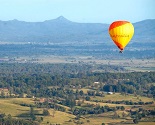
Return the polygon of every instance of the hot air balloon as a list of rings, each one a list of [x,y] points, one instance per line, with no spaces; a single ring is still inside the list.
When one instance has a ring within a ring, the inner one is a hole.
[[[134,28],[132,24],[130,22],[126,21],[116,21],[112,23],[109,28],[109,33],[111,38],[120,50],[120,53],[122,53],[124,49],[131,39],[134,33]]]

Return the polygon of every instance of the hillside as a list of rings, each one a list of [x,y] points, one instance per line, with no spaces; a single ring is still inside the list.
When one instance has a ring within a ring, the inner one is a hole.
[[[104,30],[105,32],[108,27],[108,24],[92,24],[78,23],[72,22],[63,17],[58,17],[57,19],[49,20],[42,22],[27,22],[15,20],[5,21],[1,21],[0,24],[0,41],[6,41],[25,42],[55,42],[74,41],[80,41],[101,39],[101,35],[103,40],[103,35],[105,35]]]
[[[133,24],[135,28],[135,34],[133,38],[133,41],[138,42],[155,42],[155,19],[150,19],[142,21],[141,21]]]
[[[62,16],[59,17],[51,20],[47,20],[43,22],[27,22],[16,20],[4,21],[0,21],[0,41],[11,42],[53,42],[51,43],[60,42],[87,42],[89,41],[90,43],[95,42],[102,42],[109,41],[110,39],[108,32],[108,30],[109,24],[94,23],[81,23],[73,22],[69,20]],[[155,19],[151,19],[153,20],[144,20],[133,24],[135,28],[135,34],[132,40],[132,41],[137,42],[154,42],[155,38]]]

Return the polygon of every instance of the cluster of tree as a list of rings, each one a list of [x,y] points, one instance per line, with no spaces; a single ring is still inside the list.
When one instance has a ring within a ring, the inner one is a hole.
[[[22,119],[18,119],[12,118],[13,117],[9,114],[10,115],[0,114],[0,124],[3,125],[39,125],[39,123],[35,121]]]
[[[112,111],[116,111],[116,108],[112,108],[108,106],[101,106],[97,105],[99,106],[89,105],[89,107],[79,107],[81,108],[76,107],[74,108],[72,112],[73,112],[74,115],[79,115],[94,114],[100,114],[106,112]]]
[[[103,101],[106,103],[119,104],[132,105],[147,105],[150,104],[148,105],[153,104],[155,103],[153,101],[149,102],[145,102],[141,101],[135,102],[131,100],[130,101],[126,100],[118,101],[113,101],[109,100],[107,101]]]
[[[104,95],[103,91],[102,93],[98,91],[88,90],[87,92],[88,96],[99,96],[103,97]]]
[[[57,104],[59,103],[53,103],[46,101],[42,103],[36,103],[36,107],[39,108],[51,108],[56,110],[59,111],[65,112],[66,110],[67,109],[62,106]]]
[[[131,94],[136,93],[140,95],[145,95],[154,96],[155,87],[153,85],[147,84],[155,82],[155,73],[153,72],[149,72],[147,73],[121,73],[123,74],[117,73],[104,73],[96,74],[95,73],[89,74],[78,74],[73,76],[69,76],[48,74],[13,74],[8,76],[8,74],[0,74],[0,88],[9,88],[10,92],[11,93],[20,94],[25,93],[29,95],[32,95],[40,97],[41,96],[45,97],[48,96],[58,96],[62,97],[68,94],[70,93],[67,93],[65,95],[62,88],[71,88],[86,87],[92,85],[94,81],[100,81],[100,85],[98,89],[102,91],[104,91],[131,93]],[[49,86],[59,86],[56,90],[56,88],[52,89],[48,89]],[[116,79],[120,80],[115,83],[110,82],[112,81],[116,81]],[[88,92],[89,95],[94,95],[93,91],[92,93]],[[82,92],[80,92],[80,97],[82,94]],[[101,83],[105,83],[104,85]],[[61,91],[62,93],[58,92]]]
[[[147,116],[154,116],[155,114],[155,109],[151,110],[146,110],[142,108],[137,109],[139,110],[134,111],[130,111],[131,118],[133,118],[133,121],[134,123],[138,123],[139,120]],[[154,120],[153,119],[153,121],[154,121]]]
[[[42,64],[12,64],[0,64],[0,71],[1,69],[0,78],[0,88],[8,88],[9,90],[10,96],[12,96],[11,92],[12,93],[20,95],[27,94],[30,98],[31,96],[40,97],[47,97],[52,98],[54,97],[59,98],[57,103],[73,108],[76,104],[75,100],[85,99],[85,100],[89,101],[91,96],[104,96],[104,91],[109,92],[117,92],[124,93],[137,94],[151,97],[155,97],[155,86],[150,83],[155,83],[155,72],[140,72],[118,73],[112,73],[108,72],[104,73],[95,73],[91,70],[101,67],[99,68],[105,68],[100,65],[96,65],[78,64],[46,64],[48,65]],[[91,90],[91,86],[94,90],[87,91],[85,94],[82,90],[77,90],[84,87],[89,87]],[[137,104],[132,102],[122,102],[128,104]],[[4,97],[3,93],[1,91],[0,97]],[[138,104],[146,104],[142,102],[138,102]],[[97,86],[93,83],[98,81]]]
[[[36,110],[35,112],[34,107],[30,107],[30,111],[28,115],[26,116],[29,117],[31,121],[35,121],[39,122],[39,123],[43,121],[43,117],[38,117],[37,119],[36,114]],[[44,108],[42,114],[40,115],[45,116],[49,116],[50,114],[48,110],[49,109]]]
[[[88,74],[95,70],[112,71],[126,71],[123,67],[119,66],[106,65],[96,64],[94,65],[81,63],[79,64],[62,64],[46,64],[28,63],[0,63],[0,69],[1,73],[0,75],[4,75],[5,76],[14,74],[15,77],[15,74],[50,74],[68,76],[72,77],[77,76],[75,77],[79,76],[80,78],[80,73],[87,74]]]

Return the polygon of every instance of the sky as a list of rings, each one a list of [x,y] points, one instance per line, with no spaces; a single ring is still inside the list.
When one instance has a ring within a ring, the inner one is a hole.
[[[54,19],[60,16],[63,16],[69,20],[74,22],[93,23],[110,23],[116,20],[127,20],[133,23],[141,21],[147,19],[155,19],[155,0],[0,0],[0,20],[5,21],[16,19],[21,21],[32,22],[42,22],[42,21]]]

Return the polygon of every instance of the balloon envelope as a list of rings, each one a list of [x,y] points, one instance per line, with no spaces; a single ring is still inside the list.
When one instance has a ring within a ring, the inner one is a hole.
[[[121,51],[124,50],[124,49],[131,39],[134,33],[134,28],[132,24],[130,22],[126,21],[116,21],[112,23],[109,28],[109,33],[111,38],[117,46]]]

